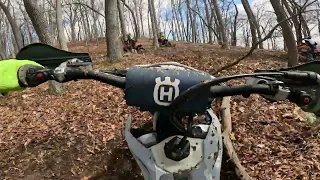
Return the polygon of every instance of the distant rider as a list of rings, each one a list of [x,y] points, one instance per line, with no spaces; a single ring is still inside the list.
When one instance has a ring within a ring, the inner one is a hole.
[[[309,47],[308,54],[308,61],[314,61],[316,58],[315,51],[317,44],[311,37],[312,36],[306,36],[302,41],[302,43],[307,45]]]
[[[135,47],[136,41],[131,38],[131,34],[127,34],[127,39],[126,43],[128,43],[130,47],[129,51],[130,50],[131,51],[135,49]]]
[[[166,39],[165,34],[161,32],[160,35],[161,40],[165,40]]]

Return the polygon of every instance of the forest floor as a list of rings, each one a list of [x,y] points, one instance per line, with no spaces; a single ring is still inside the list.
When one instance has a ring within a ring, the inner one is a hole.
[[[20,92],[14,92],[5,97],[0,97],[0,179],[22,179],[29,180],[52,179],[80,179],[84,180],[95,179],[118,180],[142,179],[140,170],[132,158],[124,140],[122,133],[127,115],[132,114],[135,126],[140,126],[150,120],[150,113],[140,112],[135,108],[129,107],[125,104],[122,91],[102,83],[91,81],[68,82],[65,94],[58,97],[51,95],[47,92],[47,84]],[[320,179],[320,132],[309,132],[312,126],[297,113],[298,107],[288,102],[270,103],[256,95],[246,99],[240,96],[233,97],[231,103],[233,130],[233,142],[240,159],[247,172],[255,179]],[[94,43],[89,43],[89,51],[94,62],[94,68],[126,68],[137,64],[141,64],[170,61],[174,61],[210,72],[236,59],[247,52],[245,48],[235,47],[230,50],[222,50],[216,45],[173,42],[177,46],[169,48],[162,48],[153,52],[149,39],[141,42],[149,50],[145,55],[133,54],[127,54],[120,63],[106,64],[105,43],[101,42],[98,46]],[[232,68],[222,72],[218,75],[254,72],[255,69],[263,69],[285,67],[284,52],[261,50],[256,50],[253,55]],[[84,42],[77,42],[69,45],[70,51],[79,52],[87,52]],[[221,179],[234,179],[231,172],[224,170]]]

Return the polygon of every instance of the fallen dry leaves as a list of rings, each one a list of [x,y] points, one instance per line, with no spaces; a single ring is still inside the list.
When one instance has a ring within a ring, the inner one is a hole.
[[[101,179],[142,179],[140,170],[134,161],[124,141],[122,133],[126,118],[130,113],[133,117],[135,126],[141,126],[147,123],[151,118],[149,113],[139,112],[136,108],[128,107],[123,100],[123,91],[101,83],[88,80],[68,83],[67,92],[62,96],[58,97],[50,95],[46,92],[46,85],[20,92],[15,92],[6,97],[0,97],[0,176],[6,179],[80,179],[84,180]],[[276,103],[270,103],[259,96],[255,95],[247,99],[237,96],[232,98],[232,115],[233,129],[232,138],[239,157],[250,176],[256,179],[320,179],[320,137],[319,133],[306,133],[312,128],[298,117],[294,111],[295,105],[288,102]],[[108,66],[114,68],[126,68],[137,64],[141,64],[170,61],[175,61],[206,71],[211,71],[245,53],[245,48],[234,48],[230,51],[218,49],[218,46],[186,43],[177,43],[176,47],[160,49],[156,52],[150,52],[145,55],[127,55],[122,62]],[[282,53],[260,50],[247,60],[243,61],[229,70],[219,73],[223,75],[250,72],[258,68],[272,68],[284,66],[284,62],[277,57]],[[98,46],[92,45],[89,49],[96,67],[102,67],[101,62],[105,60],[105,42]],[[73,51],[82,52],[88,49],[81,43],[70,46]],[[228,179],[229,170],[223,169],[223,178]],[[146,48],[150,50],[150,41],[141,42]],[[230,83],[240,83],[244,81],[238,80]]]

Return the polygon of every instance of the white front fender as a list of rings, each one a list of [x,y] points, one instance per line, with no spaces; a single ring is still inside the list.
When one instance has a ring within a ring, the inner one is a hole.
[[[160,142],[156,142],[156,133],[152,133],[146,134],[138,138],[136,138],[130,133],[132,120],[131,116],[127,119],[125,130],[125,138],[128,144],[129,148],[142,171],[145,180],[173,180],[177,177],[184,177],[190,180],[220,180],[220,174],[222,158],[222,143],[221,126],[218,119],[210,108],[208,112],[212,119],[211,125],[202,125],[200,126],[208,131],[207,135],[205,139],[195,138],[188,138],[191,147],[190,154],[188,157],[180,161],[174,161],[166,157],[164,151],[164,145],[176,136],[171,136]]]

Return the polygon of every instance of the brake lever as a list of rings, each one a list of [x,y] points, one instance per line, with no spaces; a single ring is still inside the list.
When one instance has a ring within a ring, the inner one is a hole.
[[[285,82],[285,84],[296,85],[320,85],[320,76],[318,73],[311,71],[295,71],[277,70],[257,70],[254,72],[277,72],[284,73],[284,74],[274,79]]]

